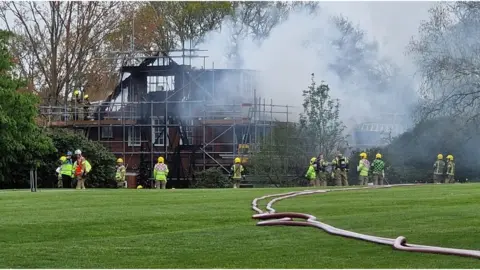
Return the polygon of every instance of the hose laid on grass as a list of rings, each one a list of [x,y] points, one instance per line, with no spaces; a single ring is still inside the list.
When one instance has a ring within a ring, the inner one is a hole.
[[[480,251],[429,246],[422,245],[408,244],[405,237],[400,236],[395,239],[373,236],[340,229],[319,221],[315,216],[308,214],[292,212],[286,212],[276,213],[273,204],[281,200],[298,196],[337,191],[342,191],[368,189],[373,187],[358,187],[354,188],[333,189],[319,190],[311,190],[268,195],[252,200],[252,209],[257,213],[251,217],[254,219],[264,220],[257,223],[257,226],[272,226],[276,225],[293,226],[315,227],[323,230],[330,234],[386,245],[392,246],[395,249],[404,251],[426,253],[430,253],[461,256],[467,257],[480,258]],[[258,208],[258,201],[273,197],[276,197],[267,203],[266,208],[268,212],[265,212]],[[377,186],[372,188],[387,188],[399,186],[410,186],[414,184],[406,184],[402,185],[397,185]],[[295,221],[294,218],[303,219],[303,221]]]

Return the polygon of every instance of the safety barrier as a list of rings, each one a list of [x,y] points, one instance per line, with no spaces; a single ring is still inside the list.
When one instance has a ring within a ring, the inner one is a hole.
[[[412,186],[415,184],[405,184],[401,185],[394,185],[371,187],[345,188],[341,189],[311,190],[268,195],[252,200],[252,209],[257,213],[251,217],[254,219],[264,220],[257,223],[257,226],[272,226],[276,225],[313,227],[321,229],[330,234],[337,235],[349,238],[357,239],[379,244],[392,246],[394,249],[399,250],[412,252],[429,253],[462,256],[467,257],[480,258],[480,251],[439,247],[413,244],[408,244],[405,237],[400,236],[395,239],[373,236],[340,229],[319,221],[315,216],[309,214],[292,212],[286,212],[276,213],[273,204],[281,200],[298,196],[307,195],[337,191],[342,191],[368,189],[375,188],[386,188],[402,186]],[[258,201],[274,197],[266,206],[267,213],[258,208]],[[305,220],[303,221],[295,221],[294,218]]]

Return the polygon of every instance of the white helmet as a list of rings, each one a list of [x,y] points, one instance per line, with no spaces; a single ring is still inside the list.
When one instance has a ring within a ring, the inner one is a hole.
[[[82,154],[81,150],[77,149],[76,151],[75,149],[75,155],[81,155]]]

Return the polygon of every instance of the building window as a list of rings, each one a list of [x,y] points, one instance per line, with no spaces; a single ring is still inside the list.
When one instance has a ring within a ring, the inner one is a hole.
[[[186,136],[189,145],[193,145],[193,128],[194,130],[193,123],[193,119],[189,119],[189,120],[182,120],[183,126],[182,132],[185,132],[184,136]],[[184,145],[183,141],[182,136],[180,139],[180,145]]]
[[[128,128],[128,146],[140,146],[141,144],[141,134],[140,127],[136,127],[132,126]]]
[[[101,138],[104,139],[112,139],[113,137],[113,130],[112,126],[104,126],[106,127],[101,127]]]
[[[165,130],[165,124],[163,119],[165,119],[163,117],[159,117],[157,118],[153,118],[152,121],[152,126],[153,124],[152,131],[152,141],[155,147],[156,146],[164,146],[165,144],[165,135],[163,131]],[[168,144],[168,135],[167,137],[167,146]],[[169,128],[166,129],[169,130]]]

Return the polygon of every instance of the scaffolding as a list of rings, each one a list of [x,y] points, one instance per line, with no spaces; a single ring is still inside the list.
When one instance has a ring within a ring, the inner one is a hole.
[[[80,108],[65,106],[40,106],[40,114],[46,126],[70,128],[81,132],[90,139],[101,143],[115,155],[124,159],[129,171],[137,171],[141,157],[152,168],[158,156],[163,156],[171,168],[170,179],[175,180],[191,180],[195,171],[218,167],[228,172],[234,158],[238,156],[248,163],[248,158],[255,154],[261,140],[272,139],[267,135],[277,121],[288,122],[292,106],[275,104],[257,95],[256,79],[257,72],[249,70],[215,69],[214,65],[209,69],[205,69],[205,57],[203,57],[204,66],[200,69],[193,68],[189,65],[178,65],[169,54],[160,52],[153,56],[147,57],[137,66],[121,66],[121,82],[106,100],[92,104],[89,108],[88,114],[91,119],[83,120],[73,120]],[[125,77],[125,72],[131,75]]]

